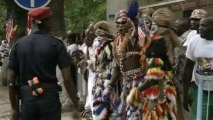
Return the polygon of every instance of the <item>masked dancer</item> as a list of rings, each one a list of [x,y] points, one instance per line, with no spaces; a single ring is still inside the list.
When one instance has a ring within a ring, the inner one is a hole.
[[[147,41],[143,48],[144,57],[142,57],[142,61],[146,60],[147,66],[147,71],[145,77],[144,76],[145,81],[143,85],[139,87],[139,91],[143,91],[144,99],[144,103],[142,111],[143,116],[142,120],[177,120],[176,97],[176,91],[172,81],[173,77],[172,72],[172,65],[174,62],[173,49],[177,43],[177,39],[174,33],[171,28],[171,13],[167,8],[162,8],[157,10],[153,13],[152,18],[153,18],[151,39]],[[131,91],[130,95],[138,92],[137,87]]]

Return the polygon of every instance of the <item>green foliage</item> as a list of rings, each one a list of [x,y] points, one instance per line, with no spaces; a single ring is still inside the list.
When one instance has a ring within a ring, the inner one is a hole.
[[[66,28],[67,30],[71,30],[73,32],[82,32],[87,26],[89,22],[89,21],[94,20],[92,21],[106,20],[106,0],[95,0],[97,1],[91,0],[64,0],[64,15]],[[5,39],[5,31],[3,27],[5,22],[6,22],[6,15],[7,9],[5,3],[6,0],[0,0],[0,40]]]
[[[5,39],[5,31],[4,27],[6,20],[6,6],[4,1],[0,1],[0,41],[4,39]]]
[[[73,32],[80,32],[84,31],[84,30],[87,26],[89,22],[89,21],[94,20],[92,21],[106,20],[106,0],[97,0],[95,3],[94,0],[65,0],[65,22],[67,30],[71,30]]]

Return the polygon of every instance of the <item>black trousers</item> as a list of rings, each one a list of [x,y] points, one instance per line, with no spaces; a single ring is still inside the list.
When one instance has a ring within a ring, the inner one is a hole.
[[[21,120],[61,120],[61,104],[59,98],[59,94],[57,89],[44,89],[44,94],[41,95],[36,97],[34,96],[32,96],[32,92],[30,88],[31,87],[25,86],[26,87],[21,87]]]

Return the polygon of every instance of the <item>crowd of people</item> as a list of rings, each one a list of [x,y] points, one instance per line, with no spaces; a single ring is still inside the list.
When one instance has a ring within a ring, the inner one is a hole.
[[[58,97],[59,86],[56,85],[57,81],[55,74],[56,65],[58,65],[62,73],[64,80],[65,87],[76,109],[79,109],[76,85],[77,86],[79,79],[84,79],[87,83],[87,99],[83,110],[81,116],[87,119],[102,120],[109,120],[113,113],[118,118],[124,120],[196,120],[197,108],[198,86],[205,77],[211,78],[213,65],[212,63],[213,53],[209,52],[213,49],[213,16],[207,14],[205,10],[199,9],[195,9],[189,18],[181,18],[175,21],[173,20],[172,13],[168,8],[160,8],[151,13],[149,12],[140,14],[132,12],[131,8],[128,10],[121,10],[117,13],[116,20],[116,33],[111,32],[112,25],[106,21],[91,21],[84,35],[77,33],[68,32],[67,37],[68,46],[66,48],[61,41],[49,35],[49,18],[52,14],[51,10],[47,7],[32,10],[28,15],[32,18],[33,25],[32,33],[27,36],[22,38],[16,43],[11,52],[10,57],[8,79],[9,80],[11,104],[14,111],[12,113],[13,118],[18,115],[14,96],[16,79],[18,76],[21,87],[21,101],[22,99],[21,116],[22,120],[59,120],[61,111],[60,104]],[[209,120],[213,119],[213,114],[211,114],[213,107],[212,99],[213,99],[211,82],[209,83],[204,82],[203,91],[202,116],[202,120],[208,119]],[[35,91],[36,95],[32,94],[31,90]],[[39,45],[39,49],[33,47]],[[74,116],[79,117],[77,112]],[[35,82],[35,77],[39,82]]]
[[[211,75],[211,55],[199,45],[201,50],[196,50],[199,48],[194,48],[196,44],[194,39],[201,39],[208,42],[209,46],[208,50],[212,49],[210,44],[212,38],[205,39],[206,35],[211,37],[212,28],[209,23],[206,27],[201,25],[203,20],[205,24],[212,22],[212,16],[207,16],[207,11],[200,9],[195,9],[189,18],[181,18],[174,21],[171,11],[166,8],[161,8],[150,14],[150,11],[139,16],[136,16],[142,18],[132,19],[127,10],[123,10],[119,11],[115,22],[116,24],[116,33],[112,33],[110,30],[111,24],[105,21],[92,22],[86,31],[83,46],[83,56],[77,64],[78,67],[82,67],[87,70],[86,78],[88,85],[88,94],[86,104],[82,116],[86,117],[90,116],[91,119],[108,119],[112,113],[116,113],[118,118],[132,120],[152,120],[169,119],[173,120],[182,119],[180,120],[196,119],[197,111],[197,94],[199,82],[194,82],[195,78],[190,78],[195,75],[192,73],[193,67],[195,73]],[[207,118],[206,113],[211,110],[211,102],[207,104],[206,100],[203,104],[203,119]],[[196,67],[199,63],[207,68],[197,70]],[[204,87],[204,99],[207,100],[207,95],[205,90],[212,90]],[[204,51],[198,55],[194,51]],[[208,115],[208,120],[212,119],[210,112]],[[203,29],[204,36],[202,37],[200,32]],[[189,110],[187,104],[191,105]],[[84,71],[81,74],[85,77]],[[205,60],[201,58],[205,56]],[[208,68],[209,72],[205,72]],[[192,93],[192,97],[188,96]],[[210,108],[207,110],[207,105]],[[206,79],[201,77],[199,78]]]

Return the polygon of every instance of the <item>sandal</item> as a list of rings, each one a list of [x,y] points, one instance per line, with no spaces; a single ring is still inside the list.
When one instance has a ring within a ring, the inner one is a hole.
[[[92,111],[89,109],[85,109],[85,110],[81,112],[81,117],[85,118],[87,120],[92,120]]]

